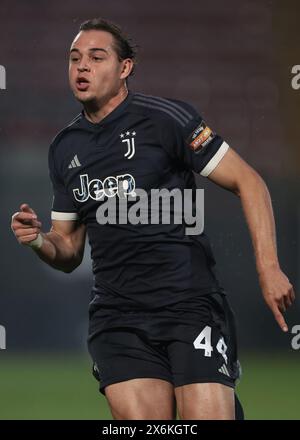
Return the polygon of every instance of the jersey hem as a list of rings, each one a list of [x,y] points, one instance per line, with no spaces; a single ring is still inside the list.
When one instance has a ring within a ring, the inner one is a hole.
[[[52,211],[51,214],[51,219],[54,220],[66,220],[64,221],[73,220],[77,220],[79,217],[77,213],[75,212],[64,212]]]
[[[229,149],[229,145],[224,141],[223,142],[219,148],[216,153],[210,160],[200,173],[202,176],[207,177],[216,167],[224,156],[228,149]]]

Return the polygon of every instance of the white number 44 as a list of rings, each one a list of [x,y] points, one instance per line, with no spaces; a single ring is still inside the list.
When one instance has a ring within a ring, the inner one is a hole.
[[[204,328],[196,338],[193,343],[194,347],[197,349],[203,349],[204,351],[204,356],[209,357],[211,357],[211,354],[213,350],[213,348],[211,344],[211,332],[212,330],[210,326],[205,326]],[[218,352],[222,355],[225,361],[226,364],[227,362],[227,354],[226,356],[227,347],[224,340],[223,336],[221,336],[217,344],[216,348]]]

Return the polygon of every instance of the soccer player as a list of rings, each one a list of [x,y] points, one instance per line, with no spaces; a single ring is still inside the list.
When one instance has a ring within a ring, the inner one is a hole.
[[[54,194],[51,231],[42,233],[37,213],[25,202],[12,217],[11,227],[19,242],[32,248],[41,259],[54,268],[70,274],[82,261],[87,231],[93,263],[94,285],[90,306],[88,346],[93,362],[93,374],[100,382],[100,392],[105,395],[114,419],[175,419],[177,409],[180,419],[232,419],[239,417],[237,409],[239,404],[235,396],[235,386],[240,374],[237,352],[234,316],[215,274],[215,261],[205,232],[187,235],[184,224],[117,221],[100,222],[99,209],[108,201],[118,201],[117,212],[121,212],[121,201],[128,200],[127,209],[134,207],[134,198],[140,188],[149,194],[152,189],[178,190],[191,189],[196,192],[194,173],[198,173],[240,197],[254,247],[258,275],[263,296],[282,330],[288,331],[283,314],[295,299],[293,287],[280,267],[277,256],[274,220],[269,192],[262,178],[218,135],[204,121],[193,106],[178,100],[128,92],[127,79],[132,74],[136,61],[135,46],[123,34],[119,27],[102,19],[94,19],[83,23],[71,46],[69,64],[70,85],[75,97],[83,106],[82,112],[54,138],[49,151],[49,166]]]

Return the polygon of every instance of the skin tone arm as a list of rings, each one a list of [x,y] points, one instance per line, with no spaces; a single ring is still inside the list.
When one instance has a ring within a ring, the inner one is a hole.
[[[39,258],[54,268],[67,273],[72,272],[81,262],[83,257],[86,233],[85,225],[81,224],[77,221],[61,221],[53,220],[51,230],[47,233],[41,232],[41,223],[38,219],[36,213],[26,204],[22,204],[19,211],[12,216],[11,228],[20,244],[27,245],[31,241],[36,239],[39,233],[43,236],[43,244],[39,249],[33,248]]]
[[[283,331],[288,331],[287,325],[283,316],[283,312],[291,305],[295,299],[295,294],[292,286],[285,274],[281,271],[277,254],[275,223],[270,195],[267,187],[264,181],[256,171],[250,166],[230,147],[215,169],[210,173],[208,177],[211,181],[224,188],[234,193],[240,198],[243,210],[250,233],[255,253],[256,265],[259,281],[264,299],[271,310],[277,322]]]

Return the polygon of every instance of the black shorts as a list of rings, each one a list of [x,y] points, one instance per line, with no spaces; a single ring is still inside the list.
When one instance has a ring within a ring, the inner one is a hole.
[[[90,329],[94,329],[88,341],[88,346],[93,362],[93,374],[100,383],[99,388],[100,392],[105,396],[105,387],[111,384],[137,378],[158,378],[170,382],[174,387],[194,383],[203,383],[216,382],[234,388],[237,380],[240,375],[240,367],[237,357],[237,348],[234,316],[225,296],[218,293],[190,298],[166,307],[148,310],[134,310],[121,312],[114,309],[101,308],[90,316]],[[95,331],[99,325],[102,331]]]

